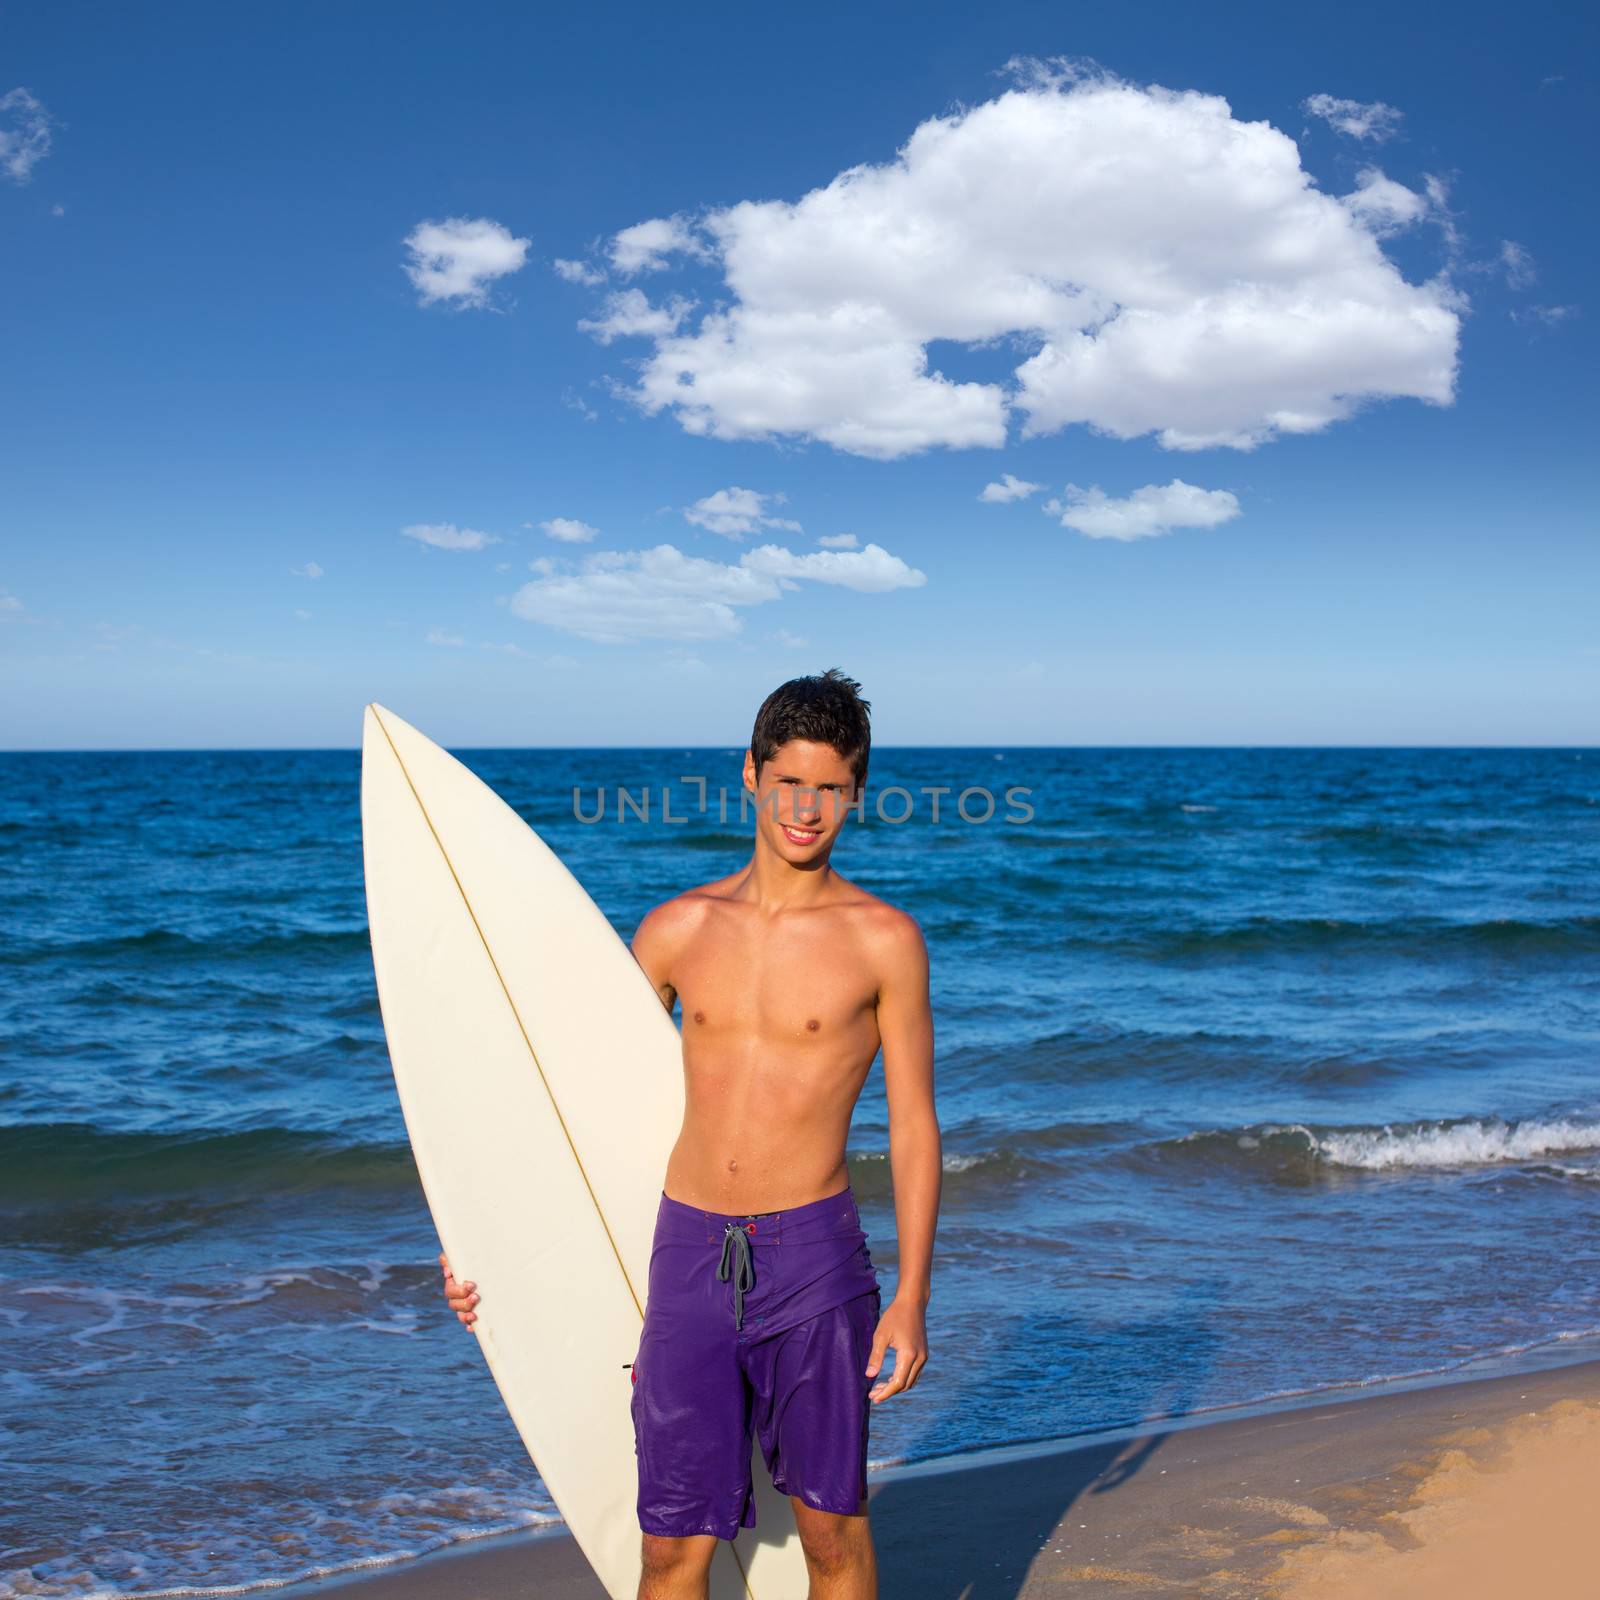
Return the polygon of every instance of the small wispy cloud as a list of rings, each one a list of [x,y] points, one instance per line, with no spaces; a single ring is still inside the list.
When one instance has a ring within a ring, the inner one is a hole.
[[[566,543],[590,543],[599,536],[599,529],[580,520],[560,517],[540,522],[539,527],[549,538]]]
[[[1505,278],[1508,287],[1515,291],[1525,290],[1533,285],[1538,279],[1537,267],[1532,254],[1516,241],[1503,240],[1496,261]]]
[[[1302,109],[1327,123],[1338,131],[1356,139],[1384,142],[1399,133],[1404,113],[1381,101],[1363,102],[1317,92],[1302,101]]]
[[[296,608],[293,613],[294,617],[299,621],[304,622],[311,620],[313,615],[312,611],[302,608]]]
[[[694,233],[687,218],[680,216],[650,219],[622,230],[611,241],[610,255],[613,268],[624,275],[660,270],[667,265],[669,256],[683,254],[698,258],[708,255],[706,247]]]
[[[0,587],[0,618],[14,618],[26,609],[21,599],[6,589]]]
[[[860,551],[822,551],[799,554],[772,545],[745,552],[736,565],[692,556],[664,543],[646,551],[589,553],[576,569],[552,569],[511,596],[510,608],[514,616],[608,645],[654,639],[687,642],[734,639],[743,629],[738,610],[777,601],[804,581],[840,586],[867,593],[922,586],[927,578],[875,544]]]
[[[1110,498],[1097,486],[1085,489],[1068,484],[1061,498],[1048,501],[1043,508],[1064,526],[1092,538],[1128,541],[1167,534],[1179,528],[1212,528],[1239,516],[1241,508],[1235,495],[1225,490],[1205,490],[1176,479],[1166,485],[1145,485],[1123,498]]]
[[[735,539],[763,528],[778,528],[795,532],[803,531],[798,521],[772,516],[767,510],[768,501],[777,506],[785,502],[782,494],[768,494],[737,486],[718,490],[683,509],[685,521],[714,533]]]
[[[1431,197],[1412,190],[1390,178],[1377,168],[1370,167],[1358,172],[1355,189],[1339,201],[1345,209],[1373,235],[1382,239],[1428,216],[1432,205]]]
[[[0,96],[0,173],[15,183],[24,184],[31,179],[33,168],[50,152],[54,120],[40,101],[25,88],[19,86]]]
[[[820,551],[801,554],[772,544],[749,551],[741,559],[741,565],[746,569],[787,583],[802,579],[851,589],[865,593],[880,593],[926,585],[926,575],[874,543],[856,551]]]
[[[429,645],[438,647],[457,648],[464,646],[466,640],[460,635],[452,633],[438,626],[432,626],[425,633],[424,642]]]
[[[653,304],[640,289],[632,288],[608,295],[598,317],[581,319],[577,325],[580,330],[589,333],[602,345],[608,345],[620,337],[638,336],[660,338],[672,334],[692,308],[692,302],[677,296],[660,305]]]
[[[418,293],[420,304],[449,303],[460,309],[482,309],[490,304],[490,289],[496,281],[524,267],[531,240],[513,236],[509,229],[489,218],[450,218],[419,223],[404,242],[410,258],[403,267]]]
[[[1539,329],[1550,330],[1558,327],[1579,315],[1579,308],[1573,305],[1557,304],[1553,305],[1533,305],[1512,309],[1509,314],[1514,323]]]
[[[569,388],[562,393],[561,402],[564,407],[577,413],[587,422],[598,422],[599,412],[575,391]]]
[[[856,535],[852,533],[841,533],[837,534],[820,536],[817,542],[823,549],[850,550],[859,548],[859,541]]]
[[[289,569],[291,575],[313,580],[322,578],[325,574],[324,569],[317,563],[312,561],[300,566]]]
[[[461,528],[451,523],[409,525],[401,529],[402,536],[415,540],[428,547],[452,551],[476,551],[501,541],[497,536],[469,528]]]
[[[1025,499],[1043,489],[1044,485],[1023,480],[1010,473],[1004,473],[1000,480],[986,485],[977,498],[983,503],[1009,503]]]
[[[605,281],[606,275],[604,271],[582,261],[569,259],[555,258],[552,263],[553,269],[560,278],[567,282],[585,286],[597,286]]]

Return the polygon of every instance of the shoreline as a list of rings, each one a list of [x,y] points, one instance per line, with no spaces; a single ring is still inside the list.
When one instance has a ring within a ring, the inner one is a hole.
[[[1371,1537],[1446,1438],[1468,1429],[1483,1449],[1514,1419],[1564,1401],[1600,1409],[1600,1355],[1587,1350],[1571,1360],[1528,1362],[1465,1378],[1453,1372],[1138,1424],[1061,1441],[1009,1446],[886,1466],[872,1475],[869,1495],[882,1572],[882,1600],[1002,1600],[1053,1593],[1065,1578],[1082,1597],[1167,1593],[1270,1595],[1271,1574],[1289,1552],[1327,1538]],[[369,1589],[354,1600],[505,1600],[532,1592],[558,1600],[604,1600],[604,1593],[563,1524],[468,1539],[421,1555],[228,1593],[268,1592],[298,1600]],[[926,1536],[930,1526],[942,1530],[937,1550]]]

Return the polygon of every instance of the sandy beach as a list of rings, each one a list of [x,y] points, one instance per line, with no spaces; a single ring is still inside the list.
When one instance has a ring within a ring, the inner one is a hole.
[[[1036,1600],[1068,1594],[1086,1600],[1147,1596],[1260,1597],[1264,1600],[1500,1600],[1519,1594],[1553,1600],[1590,1594],[1600,1562],[1600,1527],[1589,1513],[1600,1474],[1600,1360],[1570,1366],[1354,1397],[1311,1406],[1112,1436],[1049,1452],[1000,1451],[954,1466],[930,1463],[884,1473],[871,1491],[883,1600]],[[406,1564],[279,1591],[290,1597],[340,1595],[363,1600],[605,1600],[571,1538],[512,1536],[483,1541]]]

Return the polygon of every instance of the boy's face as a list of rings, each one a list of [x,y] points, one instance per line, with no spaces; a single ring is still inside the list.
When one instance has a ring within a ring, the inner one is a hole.
[[[756,797],[756,832],[784,859],[800,867],[826,858],[857,794],[852,771],[845,759],[831,746],[795,739],[778,748],[756,773],[753,754],[746,752],[743,784]]]

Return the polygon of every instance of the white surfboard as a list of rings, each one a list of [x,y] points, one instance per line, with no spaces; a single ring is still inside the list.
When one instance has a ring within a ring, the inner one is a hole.
[[[649,983],[592,899],[531,828],[469,770],[391,712],[372,704],[364,715],[362,815],[370,932],[383,1018],[402,1109],[428,1203],[452,1270],[480,1288],[476,1335],[506,1405],[561,1514],[613,1600],[634,1600],[640,1574],[630,1370],[641,1332],[653,1227],[668,1156],[681,1124],[684,1095],[680,1037]],[[758,1527],[719,1545],[712,1568],[713,1600],[803,1600],[808,1585],[792,1511],[753,1447]]]

